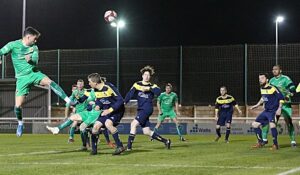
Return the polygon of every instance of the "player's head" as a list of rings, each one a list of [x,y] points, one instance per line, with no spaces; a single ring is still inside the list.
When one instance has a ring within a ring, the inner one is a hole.
[[[148,65],[146,66],[140,70],[141,74],[142,74],[142,78],[144,82],[149,82],[151,77],[155,72],[154,73],[154,68]]]
[[[261,87],[262,85],[262,87],[266,85],[268,82],[268,73],[260,73],[259,76],[259,81]]]
[[[282,70],[280,65],[274,65],[272,71],[272,72],[275,77],[278,76],[282,73]]]
[[[24,31],[23,36],[23,40],[24,40],[26,45],[30,46],[36,43],[38,38],[39,38],[41,34],[40,33],[39,31],[32,27],[27,27]]]
[[[84,86],[84,81],[82,79],[78,79],[77,82],[76,87],[80,90],[82,90]]]
[[[88,76],[88,81],[91,88],[95,88],[96,86],[102,82],[101,76],[97,73],[93,73]]]
[[[167,83],[165,87],[165,91],[166,93],[170,93],[172,90],[172,85],[169,83]]]
[[[223,96],[227,94],[227,87],[225,86],[221,86],[220,89],[220,94]]]

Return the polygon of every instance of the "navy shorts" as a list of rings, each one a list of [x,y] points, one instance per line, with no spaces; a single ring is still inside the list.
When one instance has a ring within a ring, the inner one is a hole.
[[[217,125],[224,126],[225,126],[226,122],[227,123],[231,124],[232,120],[232,116],[233,112],[222,112],[224,113],[220,113],[219,116],[217,123]]]
[[[101,122],[102,124],[103,129],[105,126],[106,119],[107,120],[111,120],[113,122],[113,126],[118,126],[120,122],[124,115],[124,111],[120,111],[120,112],[110,114],[106,116],[100,116],[97,121]]]
[[[266,125],[270,123],[271,122],[275,123],[275,116],[276,112],[273,112],[263,111],[256,119],[255,121],[261,123],[262,125]]]
[[[139,123],[142,128],[146,127],[150,127],[150,123],[149,118],[152,114],[154,112],[152,111],[138,110],[136,118],[135,118]]]

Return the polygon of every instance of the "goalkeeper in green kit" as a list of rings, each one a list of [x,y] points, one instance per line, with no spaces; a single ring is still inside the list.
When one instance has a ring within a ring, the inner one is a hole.
[[[277,87],[285,98],[282,108],[282,115],[288,128],[288,132],[290,137],[292,147],[296,147],[295,135],[295,131],[294,126],[292,122],[292,114],[291,97],[296,93],[296,89],[295,86],[292,81],[288,76],[282,74],[282,70],[280,65],[274,65],[273,68],[272,72],[274,76],[274,77],[270,79],[269,83],[274,86]],[[268,143],[267,137],[269,129],[269,125],[267,125],[262,127],[262,136],[264,144]],[[276,116],[276,123],[278,123],[280,116]]]
[[[157,125],[155,126],[154,131],[158,132],[157,131],[161,124],[165,119],[165,118],[169,117],[176,125],[177,132],[179,136],[181,141],[185,141],[185,139],[182,135],[181,127],[176,117],[176,115],[179,115],[178,104],[178,98],[176,93],[172,92],[172,85],[169,83],[168,83],[165,88],[165,92],[161,93],[157,100],[157,107],[159,112],[158,121]],[[174,109],[174,105],[175,107],[175,112]]]
[[[68,104],[73,105],[76,103],[70,99],[59,85],[58,85],[37,69],[38,60],[39,60],[38,52],[38,48],[35,44],[40,36],[40,32],[31,27],[27,27],[24,32],[22,39],[10,42],[3,47],[0,51],[0,56],[10,53],[15,73],[16,82],[16,86],[15,103],[14,112],[18,120],[18,125],[16,134],[18,137],[22,136],[23,131],[22,108],[25,98],[28,94],[32,86],[37,85],[46,86],[50,86],[53,91]]]

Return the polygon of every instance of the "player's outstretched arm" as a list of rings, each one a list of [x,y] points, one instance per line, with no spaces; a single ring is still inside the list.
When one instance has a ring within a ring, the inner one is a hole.
[[[136,85],[133,85],[133,86],[130,90],[126,95],[124,101],[126,105],[133,97],[135,93],[136,89],[134,86]]]
[[[12,49],[12,42],[7,43],[4,47],[3,46],[0,50],[0,57],[3,55],[8,54]],[[2,60],[0,58],[0,64],[2,64]]]

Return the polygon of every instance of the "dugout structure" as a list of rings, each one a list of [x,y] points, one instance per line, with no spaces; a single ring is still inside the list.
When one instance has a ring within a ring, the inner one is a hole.
[[[23,106],[23,118],[26,122],[51,120],[51,92],[50,88],[40,87],[42,86],[38,86],[36,87],[32,87],[31,91],[27,97]],[[16,80],[14,79],[0,79],[0,122],[14,121],[16,118],[14,114],[15,96]]]

